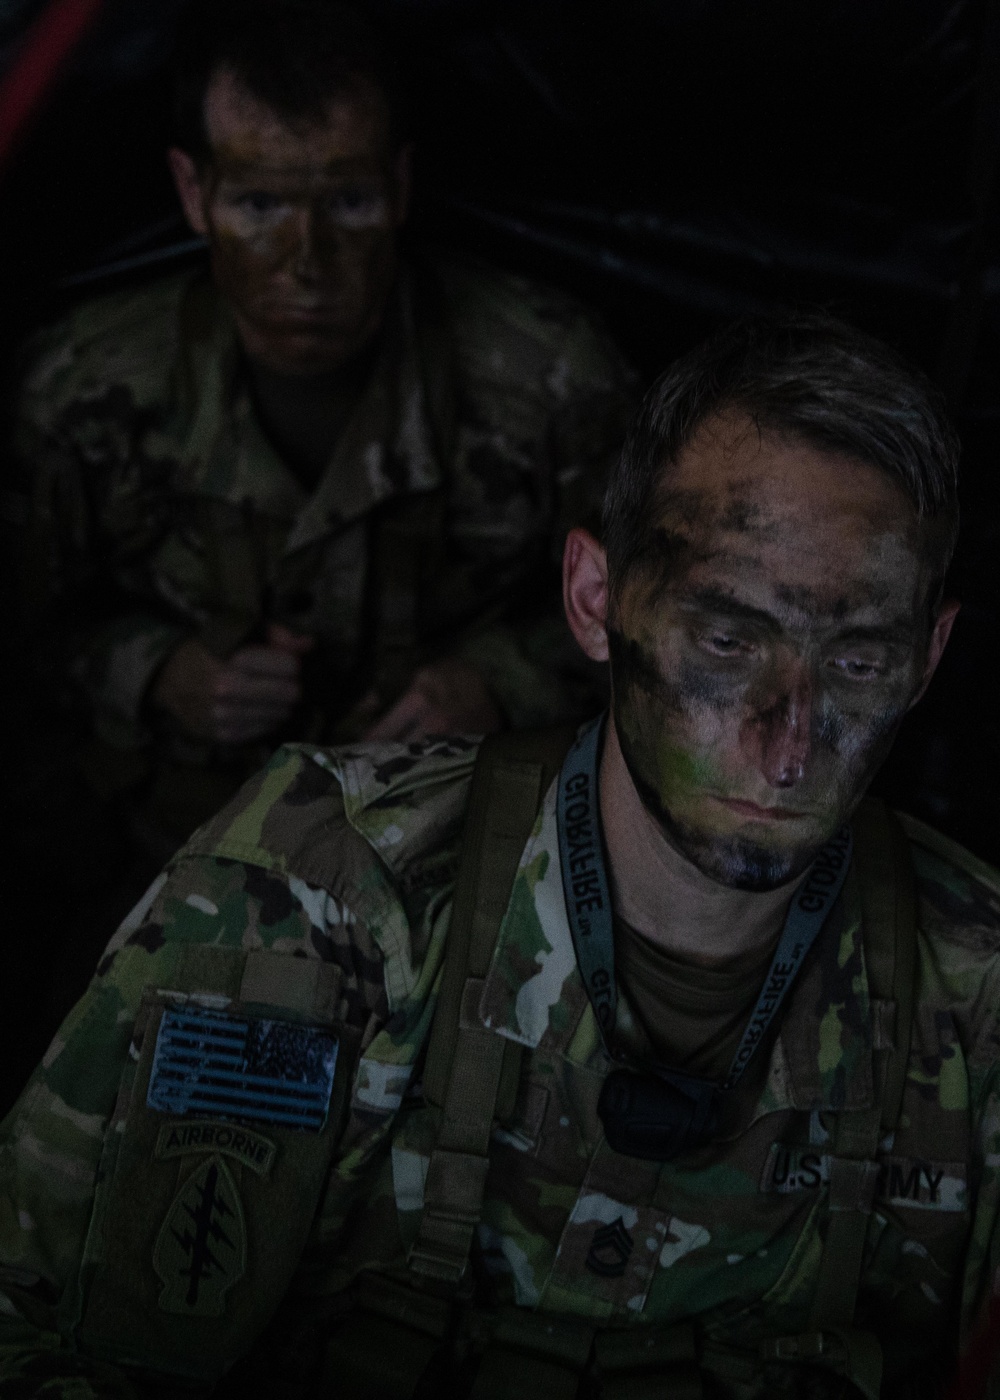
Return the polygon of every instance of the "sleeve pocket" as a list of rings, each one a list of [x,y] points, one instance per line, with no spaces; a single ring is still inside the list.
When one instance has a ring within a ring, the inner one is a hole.
[[[107,1134],[77,1293],[78,1337],[83,1350],[128,1366],[213,1383],[246,1351],[288,1288],[315,1213],[339,1133],[359,1034],[345,1024],[338,969],[326,963],[267,952],[200,947],[187,949],[170,988],[145,988],[112,1122]]]

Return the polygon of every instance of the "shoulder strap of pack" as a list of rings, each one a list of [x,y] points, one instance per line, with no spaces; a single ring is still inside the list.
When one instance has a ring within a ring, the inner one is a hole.
[[[861,807],[854,823],[860,850],[859,871],[864,939],[870,997],[890,1007],[890,1023],[886,1029],[887,1062],[881,1088],[881,1136],[895,1132],[899,1120],[909,1058],[914,1001],[917,947],[917,892],[910,845],[899,819],[880,801],[869,799]]]
[[[830,1211],[811,1323],[818,1331],[852,1327],[878,1173],[877,1155],[880,1140],[894,1133],[899,1120],[910,1048],[916,956],[916,890],[909,844],[898,820],[882,803],[869,798],[862,804],[853,822],[856,878],[859,886],[866,967],[872,1010],[875,1081],[872,1107],[838,1114],[830,1158]]]
[[[575,735],[570,725],[545,730],[514,732],[486,738],[480,750],[472,780],[441,989],[432,1028],[424,1076],[424,1096],[441,1111],[440,1129],[427,1174],[423,1220],[409,1257],[410,1269],[421,1275],[456,1285],[465,1273],[483,1202],[493,1121],[513,1105],[522,1047],[483,1028],[478,1021],[477,1008],[521,856],[544,795]]]

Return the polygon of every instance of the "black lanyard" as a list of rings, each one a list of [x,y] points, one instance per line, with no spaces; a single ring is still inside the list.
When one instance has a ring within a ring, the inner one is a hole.
[[[608,1139],[617,1147],[615,1136],[632,1144],[631,1155],[666,1158],[704,1141],[716,1116],[718,1095],[732,1090],[742,1076],[780,1008],[841,889],[851,861],[851,830],[845,826],[822,849],[793,897],[771,966],[727,1073],[719,1085],[661,1068],[630,1076],[628,1084],[619,1077],[604,1098],[616,1100],[615,1115],[633,1113],[644,1119],[646,1135],[661,1139],[655,1151],[635,1150],[635,1133],[612,1130],[603,1111]],[[567,914],[578,964],[609,1055],[616,1059],[609,1043],[617,1007],[612,906],[607,878],[599,814],[597,766],[604,723],[603,715],[582,733],[567,755],[560,774],[557,809],[560,858]],[[676,1091],[685,1099],[686,1124],[676,1122],[677,1107],[664,1109],[664,1098],[676,1099]],[[665,1111],[674,1118],[657,1133],[656,1115]]]

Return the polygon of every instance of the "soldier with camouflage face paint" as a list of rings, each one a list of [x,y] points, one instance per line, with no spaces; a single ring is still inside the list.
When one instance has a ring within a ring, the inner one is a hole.
[[[593,683],[558,614],[558,563],[566,530],[597,510],[607,469],[621,445],[630,378],[615,349],[571,299],[514,277],[454,259],[400,254],[412,169],[392,67],[359,16],[318,0],[215,0],[190,5],[178,46],[177,142],[169,158],[188,223],[208,241],[212,275],[187,273],[85,304],[42,339],[22,397],[17,452],[29,478],[25,564],[33,632],[44,638],[50,675],[72,678],[89,708],[95,739],[84,761],[98,791],[136,793],[136,824],[163,859],[287,738],[408,738],[436,732],[481,732],[586,712]]]
[[[740,323],[679,362],[649,393],[607,494],[603,545],[581,528],[569,534],[564,570],[567,617],[588,656],[611,659],[611,713],[578,733],[463,739],[284,749],[172,862],[112,939],[88,994],[66,1022],[4,1129],[0,1155],[0,1373],[4,1396],[198,1393],[310,1397],[720,1397],[941,1397],[961,1356],[991,1365],[989,1323],[1000,1263],[1000,877],[953,843],[863,796],[901,719],[931,680],[957,609],[942,590],[956,529],[956,441],[929,386],[883,346],[834,321]]]

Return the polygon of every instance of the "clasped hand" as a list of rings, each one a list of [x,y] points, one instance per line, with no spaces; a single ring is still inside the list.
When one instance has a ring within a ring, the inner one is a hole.
[[[164,664],[150,692],[153,703],[170,714],[192,735],[219,743],[237,745],[266,737],[279,729],[302,698],[302,662],[315,645],[314,639],[273,623],[268,625],[265,643],[243,646],[227,659],[216,657],[199,639],[189,639],[179,645]],[[380,740],[407,740],[435,733],[489,733],[502,727],[503,718],[478,672],[461,658],[448,657],[418,669],[405,693],[368,729],[365,738]]]

